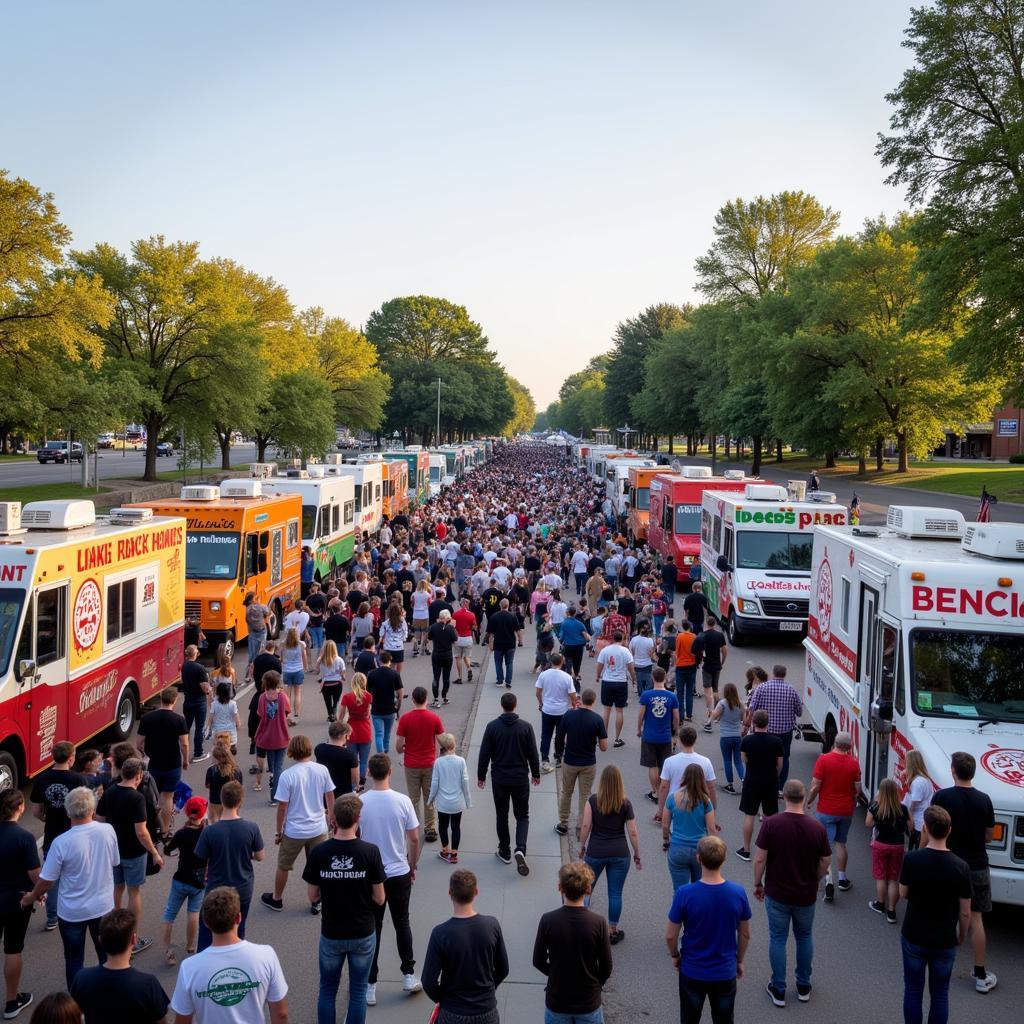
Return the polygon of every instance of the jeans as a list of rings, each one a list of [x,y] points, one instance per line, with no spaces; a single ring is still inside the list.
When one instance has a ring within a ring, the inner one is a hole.
[[[568,663],[566,667],[571,668],[571,673],[575,679],[579,679],[584,653],[584,645],[563,645],[561,651]]]
[[[100,964],[105,963],[107,957],[100,944],[99,935],[100,918],[76,922],[57,919],[64,950],[66,981],[66,986],[69,990],[75,977],[84,966],[86,934],[91,937]]]
[[[513,664],[515,653],[515,647],[507,650],[493,650],[493,656],[496,677],[495,680],[496,684],[505,684],[511,687],[512,680]]]
[[[604,1024],[603,1009],[600,1007],[594,1011],[587,1013],[565,1013],[545,1008],[544,1024]]]
[[[697,855],[697,849],[695,845],[672,842],[669,847],[667,858],[669,871],[674,891],[680,887],[700,880],[702,871]]]
[[[58,897],[60,880],[59,876],[52,884],[47,892],[45,908],[46,912],[46,923],[52,925],[57,923],[58,919],[57,911],[58,905]],[[43,849],[43,858],[44,862],[49,851]]]
[[[375,739],[375,753],[389,753],[391,733],[395,718],[394,714],[383,715],[371,714],[371,718],[373,726]]]
[[[509,785],[496,782],[492,779],[492,792],[496,814],[496,828],[499,845],[499,852],[508,857],[512,851],[508,818],[510,800],[516,825],[515,849],[525,853],[529,826],[529,781]]]
[[[247,919],[251,903],[252,894],[249,890],[245,895],[239,891],[241,920],[238,931],[239,938],[244,939]],[[197,950],[200,952],[212,945],[212,935],[200,912]]]
[[[279,749],[270,749],[266,750],[266,757],[268,769],[272,776],[271,787],[271,800],[277,799],[276,798],[280,776],[283,769],[284,757],[286,751],[284,747]]]
[[[681,971],[679,976],[680,1018],[681,1024],[700,1024],[704,1003],[706,998],[710,1006],[712,1024],[733,1024],[736,993],[736,979],[717,981],[707,981],[688,978]]]
[[[452,813],[437,811],[438,829],[442,846],[457,851],[461,840],[461,824],[462,812]],[[451,840],[449,844],[449,825]]]
[[[574,576],[577,596],[582,596],[587,580],[587,572],[580,573],[575,571]]]
[[[359,761],[359,776],[361,781],[365,779],[370,751],[371,743],[349,743],[348,746],[357,754]]]
[[[540,751],[541,761],[548,761],[552,737],[554,735],[555,758],[560,761],[564,753],[565,734],[564,715],[552,715],[541,712],[541,730]]]
[[[182,710],[186,723],[187,732],[194,730],[194,737],[193,748],[190,759],[194,760],[202,756],[203,750],[202,740],[207,714],[207,703],[204,698],[203,702],[195,701],[184,704]]]
[[[743,737],[738,736],[720,736],[720,749],[722,754],[724,767],[727,783],[732,785],[734,780],[733,768],[735,764],[736,773],[740,782],[744,779],[745,772],[741,757],[740,748]]]
[[[268,636],[267,631],[252,631],[247,634],[248,662],[250,666],[259,653]]]
[[[787,957],[786,946],[791,921],[796,945],[796,981],[798,985],[811,985],[813,942],[812,932],[815,909],[815,903],[808,906],[798,906],[782,903],[766,897],[765,901],[769,930],[769,957],[771,966],[773,988],[784,994],[786,986]]]
[[[693,692],[696,680],[697,665],[677,667],[675,672],[676,678],[676,691],[677,697],[684,707],[685,718],[692,718],[693,710]]]
[[[782,741],[784,754],[782,768],[779,777],[779,789],[782,789],[787,781],[790,763],[790,756],[793,734],[792,730],[782,733],[774,734]]]
[[[324,626],[309,626],[308,629],[310,636],[312,649],[317,650],[323,647],[324,641]]]
[[[366,987],[376,944],[376,935],[372,933],[365,937],[357,939],[331,939],[321,936],[319,946],[320,987],[317,1008],[317,1024],[336,1024],[336,1001],[342,971],[347,957],[349,964],[349,994],[345,1024],[364,1024],[366,1016]]]
[[[653,615],[653,632],[655,637],[660,637],[661,633],[661,629],[666,616],[662,615]]]
[[[903,956],[904,990],[903,1011],[905,1024],[922,1024],[925,975],[927,969],[930,1000],[928,1024],[946,1024],[949,1016],[949,985],[957,954],[957,947],[935,948],[918,946],[901,937]]]
[[[649,665],[635,667],[636,683],[638,695],[641,694],[652,687],[652,682],[653,664]]]
[[[369,984],[376,984],[378,975],[378,963],[385,910],[388,909],[396,932],[396,941],[401,963],[400,968],[403,975],[413,973],[415,963],[409,913],[409,906],[412,888],[411,873],[384,879],[386,901],[383,906],[373,905],[376,923],[376,938],[369,978]]]
[[[602,873],[606,869],[608,878],[608,919],[610,925],[617,926],[621,918],[622,906],[622,894],[626,878],[630,868],[631,860],[630,856],[623,856],[596,858],[585,856],[585,861],[594,873],[594,889]]]
[[[449,693],[453,663],[453,657],[440,657],[433,653],[431,657],[433,679],[432,684],[432,694],[435,700],[439,698],[439,683],[441,684],[440,691],[440,697],[446,700]]]

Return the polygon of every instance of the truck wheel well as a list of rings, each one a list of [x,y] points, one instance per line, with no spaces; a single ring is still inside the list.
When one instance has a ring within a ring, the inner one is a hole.
[[[24,749],[20,740],[17,736],[13,735],[5,739],[0,745],[0,752],[5,752],[13,758],[17,769],[18,779],[20,785],[24,785],[26,778],[26,773],[27,769]]]

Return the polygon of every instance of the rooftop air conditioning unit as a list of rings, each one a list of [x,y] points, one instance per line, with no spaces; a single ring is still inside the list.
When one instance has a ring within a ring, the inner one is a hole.
[[[220,497],[220,488],[213,485],[192,485],[182,487],[180,496],[181,500],[204,501],[217,501]]]
[[[682,466],[682,476],[687,479],[711,479],[713,475],[710,467],[698,466]]]
[[[221,483],[220,492],[222,497],[239,498],[258,498],[262,496],[263,481],[257,479],[226,479]]]
[[[343,456],[339,453],[333,453],[326,456],[324,463],[326,465],[340,465],[343,461]]]
[[[152,519],[154,514],[152,509],[140,507],[135,508],[125,507],[117,507],[111,509],[109,512],[110,523],[120,525],[133,524]]]
[[[26,532],[22,526],[22,506],[20,502],[0,502],[0,535],[9,536]]]
[[[286,471],[285,476],[290,479],[308,479],[309,475],[308,471],[303,469],[290,467]]]
[[[833,504],[837,501],[835,492],[831,492],[819,490],[817,491],[811,491],[807,496],[807,500],[811,502],[818,503]]]
[[[71,530],[94,525],[96,520],[95,506],[93,502],[88,500],[54,500],[33,502],[24,505],[21,517],[22,525],[30,529]]]
[[[886,522],[887,527],[899,535],[908,538],[949,539],[959,540],[964,537],[965,523],[963,515],[955,510],[934,507],[893,505],[888,508]]]
[[[787,483],[787,491],[791,500],[801,502],[805,500],[807,495],[807,482],[803,480],[789,480]]]
[[[276,463],[252,463],[249,468],[250,470],[249,474],[252,479],[270,479],[275,475],[277,468]]]
[[[723,478],[727,480],[734,481],[744,480],[746,476],[745,471],[741,470],[730,469],[723,472]]]
[[[308,465],[307,473],[309,478],[314,479],[322,479],[326,474],[327,467],[323,465],[315,464],[313,465]]]
[[[985,523],[983,524],[972,524],[966,528],[962,543],[963,550],[976,555],[995,559],[1024,560],[1024,525],[1013,523]]]
[[[744,491],[745,499],[753,501],[765,501],[782,502],[790,500],[786,488],[777,485],[763,484],[747,484]]]

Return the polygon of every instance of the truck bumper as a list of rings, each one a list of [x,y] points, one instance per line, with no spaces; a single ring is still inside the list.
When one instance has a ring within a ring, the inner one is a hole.
[[[802,640],[807,634],[807,625],[806,620],[783,620],[759,616],[748,616],[736,615],[736,625],[740,633],[745,636],[763,636],[770,635],[783,638],[789,637]],[[794,622],[799,624],[799,629],[791,628]]]
[[[993,903],[1024,905],[1024,870],[991,867],[990,871]]]

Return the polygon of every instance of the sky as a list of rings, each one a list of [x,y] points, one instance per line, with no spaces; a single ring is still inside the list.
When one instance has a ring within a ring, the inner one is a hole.
[[[0,166],[52,193],[79,249],[104,240],[126,249],[132,240],[156,234],[201,242],[204,255],[230,258],[283,284],[299,308],[316,304],[358,326],[392,296],[439,295],[468,307],[508,371],[529,387],[540,409],[556,397],[561,380],[608,347],[616,324],[654,303],[694,301],[694,260],[710,246],[715,211],[727,200],[801,188],[841,212],[844,232],[904,205],[873,154],[877,133],[888,126],[886,96],[909,63],[901,42],[910,0],[729,0],[352,0],[284,2],[181,0],[173,4],[10,0],[4,5],[5,101],[0,106]]]

